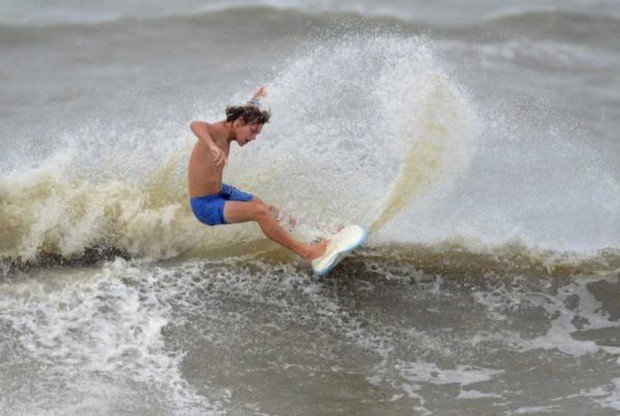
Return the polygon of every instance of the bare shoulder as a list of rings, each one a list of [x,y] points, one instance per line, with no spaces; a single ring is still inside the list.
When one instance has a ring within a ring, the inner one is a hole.
[[[223,122],[216,122],[214,123],[208,123],[207,129],[208,128],[209,129],[209,133],[214,137],[225,137],[226,135],[226,130]]]
[[[222,137],[226,135],[226,131],[222,122],[217,122],[211,123],[204,121],[199,120],[195,120],[190,123],[190,127],[192,131],[198,135],[200,131],[205,131],[214,139]]]

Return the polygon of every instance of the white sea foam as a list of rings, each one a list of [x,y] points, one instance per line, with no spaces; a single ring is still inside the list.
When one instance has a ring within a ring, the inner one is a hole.
[[[608,328],[614,328],[615,324],[602,310],[600,303],[587,288],[587,281],[576,281],[562,287],[559,293],[555,294],[543,292],[535,295],[528,291],[512,290],[503,290],[476,292],[473,295],[477,302],[487,307],[489,317],[499,321],[503,321],[509,319],[510,312],[532,308],[538,308],[551,317],[550,324],[545,332],[531,338],[525,338],[515,333],[505,332],[501,334],[493,333],[487,335],[479,334],[475,342],[479,342],[483,340],[493,340],[507,343],[522,351],[528,351],[537,349],[552,350],[557,350],[565,354],[576,357],[604,352],[614,355],[620,355],[620,348],[601,345],[592,340],[579,340],[572,335],[581,330],[592,330]],[[575,307],[567,308],[567,304],[575,302]]]
[[[25,389],[21,398],[13,396],[12,400],[23,402],[20,406],[27,415],[48,409],[65,414],[81,414],[92,411],[114,413],[119,409],[140,411],[151,406],[185,414],[217,413],[219,406],[217,398],[212,403],[196,394],[181,377],[179,368],[183,355],[181,351],[172,351],[167,348],[161,332],[170,320],[170,307],[159,297],[163,294],[149,289],[158,285],[157,278],[119,259],[100,271],[85,270],[49,276],[41,282],[31,281],[2,287],[0,298],[0,318],[15,331],[25,359],[39,369],[36,377],[43,377],[51,386],[41,391]],[[35,376],[27,373],[23,377]],[[73,397],[66,403],[66,397]],[[44,407],[37,409],[37,403]]]

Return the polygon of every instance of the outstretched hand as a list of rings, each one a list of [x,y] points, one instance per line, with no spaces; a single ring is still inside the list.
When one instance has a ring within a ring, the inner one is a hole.
[[[265,88],[266,87],[262,86],[255,91],[252,98],[259,98],[265,96],[266,92]]]

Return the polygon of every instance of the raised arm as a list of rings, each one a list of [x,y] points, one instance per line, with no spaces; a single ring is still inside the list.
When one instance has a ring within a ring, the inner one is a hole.
[[[260,98],[264,96],[266,92],[265,91],[265,87],[261,86],[254,93],[252,97],[246,104],[247,105],[258,107],[260,106]]]

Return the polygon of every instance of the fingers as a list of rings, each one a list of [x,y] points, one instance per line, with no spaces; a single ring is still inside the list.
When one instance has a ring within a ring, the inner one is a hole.
[[[214,151],[213,155],[212,155],[215,162],[217,166],[222,165],[226,165],[227,159],[226,155],[223,151],[219,150],[221,151]]]
[[[225,155],[222,153],[218,159],[216,163],[218,164],[216,165],[221,165],[225,166],[227,161],[226,155]]]
[[[216,166],[221,166],[219,165],[225,164],[225,157],[221,154],[214,156],[214,159]]]

